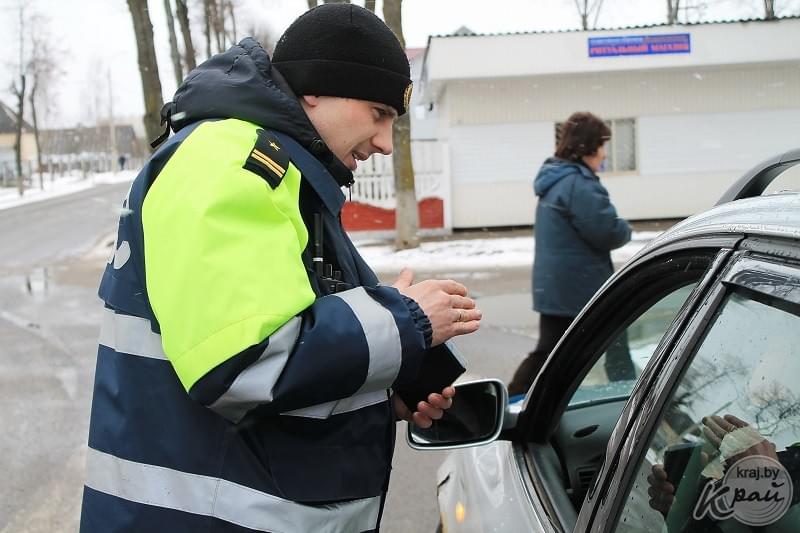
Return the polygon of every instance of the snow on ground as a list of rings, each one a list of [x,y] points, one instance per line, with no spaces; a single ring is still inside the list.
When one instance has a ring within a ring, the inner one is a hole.
[[[113,183],[130,182],[136,177],[136,171],[126,169],[126,171],[90,174],[85,179],[79,171],[62,177],[57,177],[51,181],[48,175],[44,178],[44,190],[40,189],[38,176],[34,178],[32,187],[25,190],[24,195],[20,197],[15,187],[0,187],[0,210],[69,194],[90,188],[102,183]]]
[[[352,238],[360,252],[369,265],[378,272],[398,272],[404,265],[420,272],[479,271],[484,272],[504,268],[527,267],[532,265],[534,241],[532,237],[503,237],[487,239],[457,239],[422,243],[418,249],[395,251],[391,244],[373,239],[360,240],[355,233]],[[104,183],[131,182],[135,177],[137,171],[129,170],[115,173],[105,173],[91,174],[84,179],[79,173],[50,180],[46,177],[44,190],[39,189],[38,178],[34,180],[36,186],[25,191],[24,196],[20,198],[15,188],[0,188],[0,210],[73,193]],[[614,263],[624,263],[661,232],[634,232],[632,242],[612,252]]]
[[[416,271],[429,272],[460,271],[469,270],[484,271],[503,268],[526,267],[532,265],[533,257],[534,241],[531,236],[520,237],[485,239],[468,239],[431,242],[423,242],[419,248],[400,251],[395,251],[392,245],[378,244],[373,241],[359,241],[354,238],[356,246],[368,264],[377,272],[397,272],[404,266]],[[634,232],[631,242],[611,253],[615,263],[625,263],[661,232],[648,232]]]

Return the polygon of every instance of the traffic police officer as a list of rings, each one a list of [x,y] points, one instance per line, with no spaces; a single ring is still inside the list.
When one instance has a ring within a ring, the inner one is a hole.
[[[81,522],[81,532],[203,531],[350,532],[378,530],[387,488],[398,415],[426,427],[451,404],[451,386],[419,403],[413,415],[392,396],[392,389],[414,381],[426,349],[457,335],[477,330],[481,314],[462,285],[445,279],[413,283],[407,270],[393,287],[381,286],[343,231],[339,217],[345,199],[340,187],[350,185],[358,162],[377,152],[391,153],[391,123],[407,109],[411,86],[407,58],[392,32],[371,12],[347,3],[316,7],[296,20],[278,42],[273,61],[251,37],[193,70],[161,113],[165,122],[176,134],[160,146],[131,185],[119,223],[115,252],[105,270],[99,292],[105,304],[96,371]]]

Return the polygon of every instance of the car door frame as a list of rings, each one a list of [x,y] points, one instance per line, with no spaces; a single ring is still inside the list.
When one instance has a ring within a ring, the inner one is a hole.
[[[719,234],[710,236],[693,236],[684,240],[672,241],[648,250],[632,260],[602,287],[572,324],[554,349],[526,397],[513,438],[515,445],[520,447],[525,470],[522,474],[532,498],[536,499],[537,511],[546,513],[540,519],[551,524],[555,531],[565,531],[576,522],[585,505],[575,512],[568,497],[552,489],[552,483],[548,483],[545,476],[554,476],[552,461],[544,460],[540,453],[544,453],[572,394],[596,359],[597,350],[582,350],[583,360],[575,358],[574,348],[587,343],[584,330],[588,322],[598,321],[597,312],[613,305],[620,296],[617,289],[633,275],[655,262],[667,260],[680,254],[708,251],[713,257],[698,281],[698,285],[683,304],[678,314],[664,335],[651,361],[671,346],[669,342],[683,327],[707,289],[713,283],[732,250],[743,237],[737,234]],[[605,337],[608,343],[623,329],[629,325],[626,319],[613,322],[615,326],[607,327]],[[641,377],[633,391],[641,385]]]
[[[756,237],[742,241],[729,258],[709,289],[703,296],[702,302],[683,330],[679,332],[671,349],[660,354],[658,364],[650,367],[648,379],[638,383],[614,430],[615,437],[609,442],[603,467],[584,503],[576,525],[576,531],[595,531],[610,532],[615,529],[640,463],[665,407],[678,383],[692,362],[698,346],[720,308],[732,292],[748,287],[742,279],[742,269],[753,263],[764,265],[776,264],[798,280],[794,293],[792,306],[800,305],[800,265],[787,266],[788,260],[797,263],[800,258],[800,252],[780,242]],[[769,298],[792,301],[779,293],[747,289]]]

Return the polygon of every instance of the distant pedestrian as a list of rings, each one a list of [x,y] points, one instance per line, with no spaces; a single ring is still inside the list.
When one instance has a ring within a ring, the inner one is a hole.
[[[597,175],[606,157],[605,143],[611,138],[610,129],[600,118],[586,111],[572,114],[561,128],[561,136],[555,155],[544,162],[534,182],[534,190],[538,199],[535,222],[535,254],[533,270],[533,309],[540,313],[539,339],[536,347],[520,365],[509,385],[509,395],[526,393],[546,359],[574,318],[613,272],[610,251],[627,243],[632,235],[628,222],[619,217]],[[634,378],[634,370],[627,348],[627,341],[608,349],[605,366],[610,381]]]
[[[121,171],[125,169],[126,159],[126,155],[122,154],[118,157],[118,162],[120,172]]]

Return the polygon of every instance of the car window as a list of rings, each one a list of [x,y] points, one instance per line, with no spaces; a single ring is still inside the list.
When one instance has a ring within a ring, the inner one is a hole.
[[[617,532],[750,531],[800,531],[800,378],[800,317],[796,306],[783,305],[750,292],[738,291],[730,294],[715,315],[690,364],[675,388],[640,465],[616,527]]]
[[[654,304],[648,308],[616,337],[585,377],[569,401],[569,407],[573,408],[592,403],[615,399],[624,399],[629,396],[639,376],[655,351],[663,335],[694,288],[696,281],[677,288],[663,296]]]

